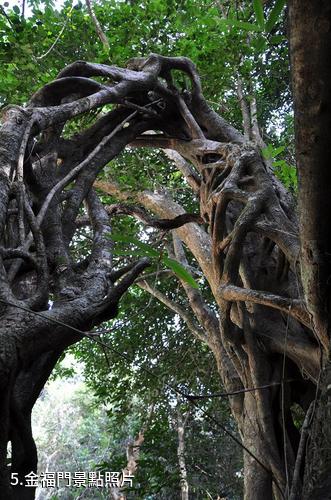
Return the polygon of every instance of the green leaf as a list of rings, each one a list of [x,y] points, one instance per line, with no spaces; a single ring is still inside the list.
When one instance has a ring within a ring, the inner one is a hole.
[[[284,160],[278,160],[274,162],[273,161],[273,166],[278,167],[286,167],[287,164],[286,163]]]
[[[112,250],[112,255],[122,257],[122,256],[135,257],[145,257],[147,253],[141,250],[125,250],[116,248]]]
[[[265,22],[263,10],[263,4],[262,0],[253,0],[253,6],[256,18],[259,25],[263,30],[265,26]]]
[[[266,41],[264,37],[262,36],[260,36],[256,41],[255,45],[258,52],[263,52],[266,46]]]
[[[266,32],[270,32],[279,19],[284,6],[286,0],[276,0],[275,4],[266,23]]]
[[[176,172],[172,173],[171,177],[175,180],[183,177],[183,176],[182,172],[178,171],[174,171]]]
[[[21,13],[20,12],[20,8],[16,5],[13,6],[13,11],[17,14]]]
[[[280,147],[273,149],[272,154],[272,155],[274,158],[279,155],[279,154],[285,150],[285,146],[280,146]]]
[[[187,283],[193,288],[197,289],[200,287],[188,271],[181,264],[174,260],[167,257],[164,257],[162,260],[169,268],[173,270],[178,277]]]
[[[268,160],[274,158],[284,151],[285,147],[286,146],[281,146],[274,148],[271,143],[269,145],[261,150],[262,152],[263,157]]]
[[[274,45],[277,45],[281,43],[286,40],[286,39],[287,38],[282,35],[275,35],[270,38],[270,43]]]
[[[128,243],[133,244],[143,251],[140,255],[146,255],[159,258],[160,256],[160,252],[151,247],[149,244],[142,242],[134,237],[121,235],[117,234],[118,235],[109,233],[108,238],[115,242],[126,243]]]
[[[272,158],[272,145],[269,144],[269,145],[262,149],[261,150],[262,154],[264,159],[268,160]]]
[[[260,26],[252,23],[241,21],[240,21],[233,19],[220,19],[222,20],[218,20],[219,24],[226,26],[235,27],[242,30],[246,31],[261,32],[262,30]]]

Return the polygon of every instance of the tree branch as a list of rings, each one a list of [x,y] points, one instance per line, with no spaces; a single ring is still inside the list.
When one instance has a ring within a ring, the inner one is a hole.
[[[187,326],[193,335],[200,340],[204,342],[208,342],[207,337],[205,331],[194,322],[192,321],[191,316],[184,307],[180,306],[178,303],[171,300],[164,294],[155,288],[150,285],[147,281],[143,281],[139,280],[137,283],[139,287],[145,290],[165,305],[171,310],[180,316]]]
[[[108,39],[103,31],[97,18],[94,12],[91,1],[90,0],[86,0],[86,3],[88,11],[93,23],[98,36],[102,43],[105,49],[109,51],[110,47]]]
[[[245,288],[241,288],[233,285],[224,285],[220,287],[220,293],[221,297],[229,301],[237,302],[236,301],[250,302],[274,308],[288,314],[309,328],[311,325],[311,320],[309,315],[305,309],[302,301],[297,299],[292,299],[272,294],[268,292],[253,290]]]

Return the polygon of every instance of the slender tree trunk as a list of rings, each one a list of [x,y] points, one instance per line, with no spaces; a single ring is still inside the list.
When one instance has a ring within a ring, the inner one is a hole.
[[[105,49],[109,51],[110,47],[109,42],[107,37],[102,29],[98,19],[95,14],[91,0],[86,0],[86,3],[89,14],[91,19],[93,23],[97,34]]]
[[[237,94],[241,110],[242,116],[242,120],[243,126],[244,136],[246,140],[250,140],[251,138],[251,118],[250,109],[245,95],[244,94],[242,82],[241,78],[238,75],[237,84]]]
[[[250,113],[251,119],[252,133],[252,137],[254,141],[261,149],[265,147],[266,145],[262,137],[258,121],[257,110],[257,104],[256,97],[253,95],[250,100]]]
[[[189,500],[189,485],[187,477],[187,469],[185,455],[185,428],[187,420],[188,414],[184,417],[184,419],[179,407],[177,405],[177,425],[178,443],[177,452],[179,468],[180,476],[181,500]]]
[[[154,403],[149,408],[147,418],[139,432],[137,436],[128,443],[126,449],[127,464],[124,470],[124,473],[130,476],[134,477],[137,471],[139,464],[140,454],[141,448],[144,442],[146,429],[147,430],[153,416],[154,408]],[[124,490],[119,487],[117,488],[110,488],[110,500],[126,500],[126,494]]]

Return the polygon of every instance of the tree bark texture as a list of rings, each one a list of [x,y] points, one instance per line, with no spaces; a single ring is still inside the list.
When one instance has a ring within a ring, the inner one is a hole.
[[[301,255],[300,260],[303,291],[315,334],[321,346],[321,362],[323,369],[320,382],[321,396],[316,402],[311,435],[308,439],[308,451],[304,493],[303,497],[309,499],[331,499],[331,423],[330,407],[331,403],[330,352],[331,308],[331,229],[329,219],[331,208],[330,190],[331,186],[330,156],[331,152],[330,127],[331,119],[331,70],[329,60],[331,48],[331,2],[321,1],[315,2],[291,0],[289,5],[291,69],[292,75],[295,118],[295,134],[299,192],[298,199]]]
[[[302,277],[305,296],[309,301],[309,309],[322,344],[329,345],[330,297],[331,284],[329,279],[331,272],[330,254],[331,250],[331,229],[328,218],[331,208],[330,190],[331,182],[331,174],[329,160],[331,152],[330,129],[330,113],[331,99],[330,86],[331,71],[329,60],[331,45],[331,7],[329,2],[320,1],[316,2],[290,0],[289,5],[291,60],[295,117],[296,151],[299,185],[299,209]]]
[[[319,315],[312,328],[310,295],[305,293],[301,278],[299,230],[293,200],[266,165],[257,147],[212,110],[204,98],[198,74],[193,63],[184,57],[173,58],[154,55],[131,60],[126,69],[80,61],[65,68],[56,79],[37,92],[25,108],[14,106],[5,109],[0,134],[0,229],[1,233],[0,296],[2,323],[0,334],[0,427],[0,489],[8,499],[24,499],[27,489],[10,488],[9,472],[17,472],[21,478],[36,468],[37,459],[31,431],[30,416],[35,400],[60,355],[67,346],[80,340],[95,325],[115,316],[119,299],[148,264],[146,259],[128,263],[121,269],[113,269],[110,218],[121,213],[132,213],[152,225],[152,217],[143,213],[143,208],[104,207],[94,188],[98,187],[123,201],[134,196],[138,204],[163,219],[157,226],[173,230],[173,257],[189,269],[186,253],[191,253],[209,285],[214,304],[208,304],[202,293],[181,281],[191,316],[186,315],[187,326],[213,351],[225,390],[236,393],[228,398],[245,448],[245,499],[285,498],[289,495],[301,435],[294,424],[293,405],[298,403],[305,413],[315,397],[320,371],[321,352],[326,353],[327,348]],[[200,202],[200,217],[191,219],[167,191],[130,193],[120,190],[115,182],[96,183],[97,174],[127,146],[160,148],[172,151],[174,160]],[[93,233],[93,243],[86,260],[76,261],[70,247],[80,226],[82,206]],[[111,103],[114,109],[99,117],[92,126],[67,139],[63,131],[66,121]],[[171,76],[171,70],[182,70],[192,81],[192,91],[183,93],[175,88]],[[8,440],[13,448],[11,469],[5,464]],[[168,301],[168,305],[180,315],[180,310]],[[105,83],[99,83],[92,77],[103,77]],[[150,285],[143,282],[143,287],[150,293]],[[158,134],[147,133],[158,129]]]

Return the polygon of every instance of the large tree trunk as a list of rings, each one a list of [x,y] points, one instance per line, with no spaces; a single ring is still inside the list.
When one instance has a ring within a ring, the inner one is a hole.
[[[314,500],[331,498],[331,431],[330,392],[331,382],[330,349],[331,313],[331,227],[330,223],[331,203],[331,171],[330,167],[331,147],[331,68],[330,64],[331,42],[331,7],[329,2],[302,0],[289,0],[289,6],[291,63],[294,100],[296,151],[299,185],[299,214],[301,253],[301,270],[303,287],[315,334],[321,344],[321,377],[320,384],[321,394],[317,397],[311,436],[309,442],[304,487],[304,498]]]
[[[63,152],[59,160],[60,138],[65,121],[102,103],[105,97],[105,90],[98,93],[99,85],[85,79],[77,80],[73,88],[71,78],[63,79],[59,84],[56,80],[54,94],[49,88],[36,94],[26,109],[14,106],[5,110],[2,117],[3,124],[0,130],[0,304],[1,324],[0,335],[0,493],[2,498],[23,500],[35,497],[35,487],[25,487],[27,474],[37,472],[37,453],[31,430],[31,411],[38,396],[59,357],[66,347],[86,336],[91,328],[116,315],[118,302],[131,283],[148,264],[148,260],[143,259],[113,273],[110,233],[109,216],[91,187],[98,171],[134,137],[137,131],[123,132],[109,144],[109,135],[116,136],[116,127],[127,113],[121,110],[113,122],[104,129],[105,119],[93,128],[93,138],[83,137],[84,149],[79,145],[79,154],[75,156],[72,151]],[[80,264],[75,261],[70,248],[76,229],[76,218],[84,201],[93,238],[90,254]],[[7,467],[7,443],[11,441],[11,465]],[[76,183],[64,194],[63,189],[75,179]],[[35,149],[34,136],[39,136],[39,142]],[[9,480],[13,473],[12,488]],[[144,126],[137,126],[141,132]]]

